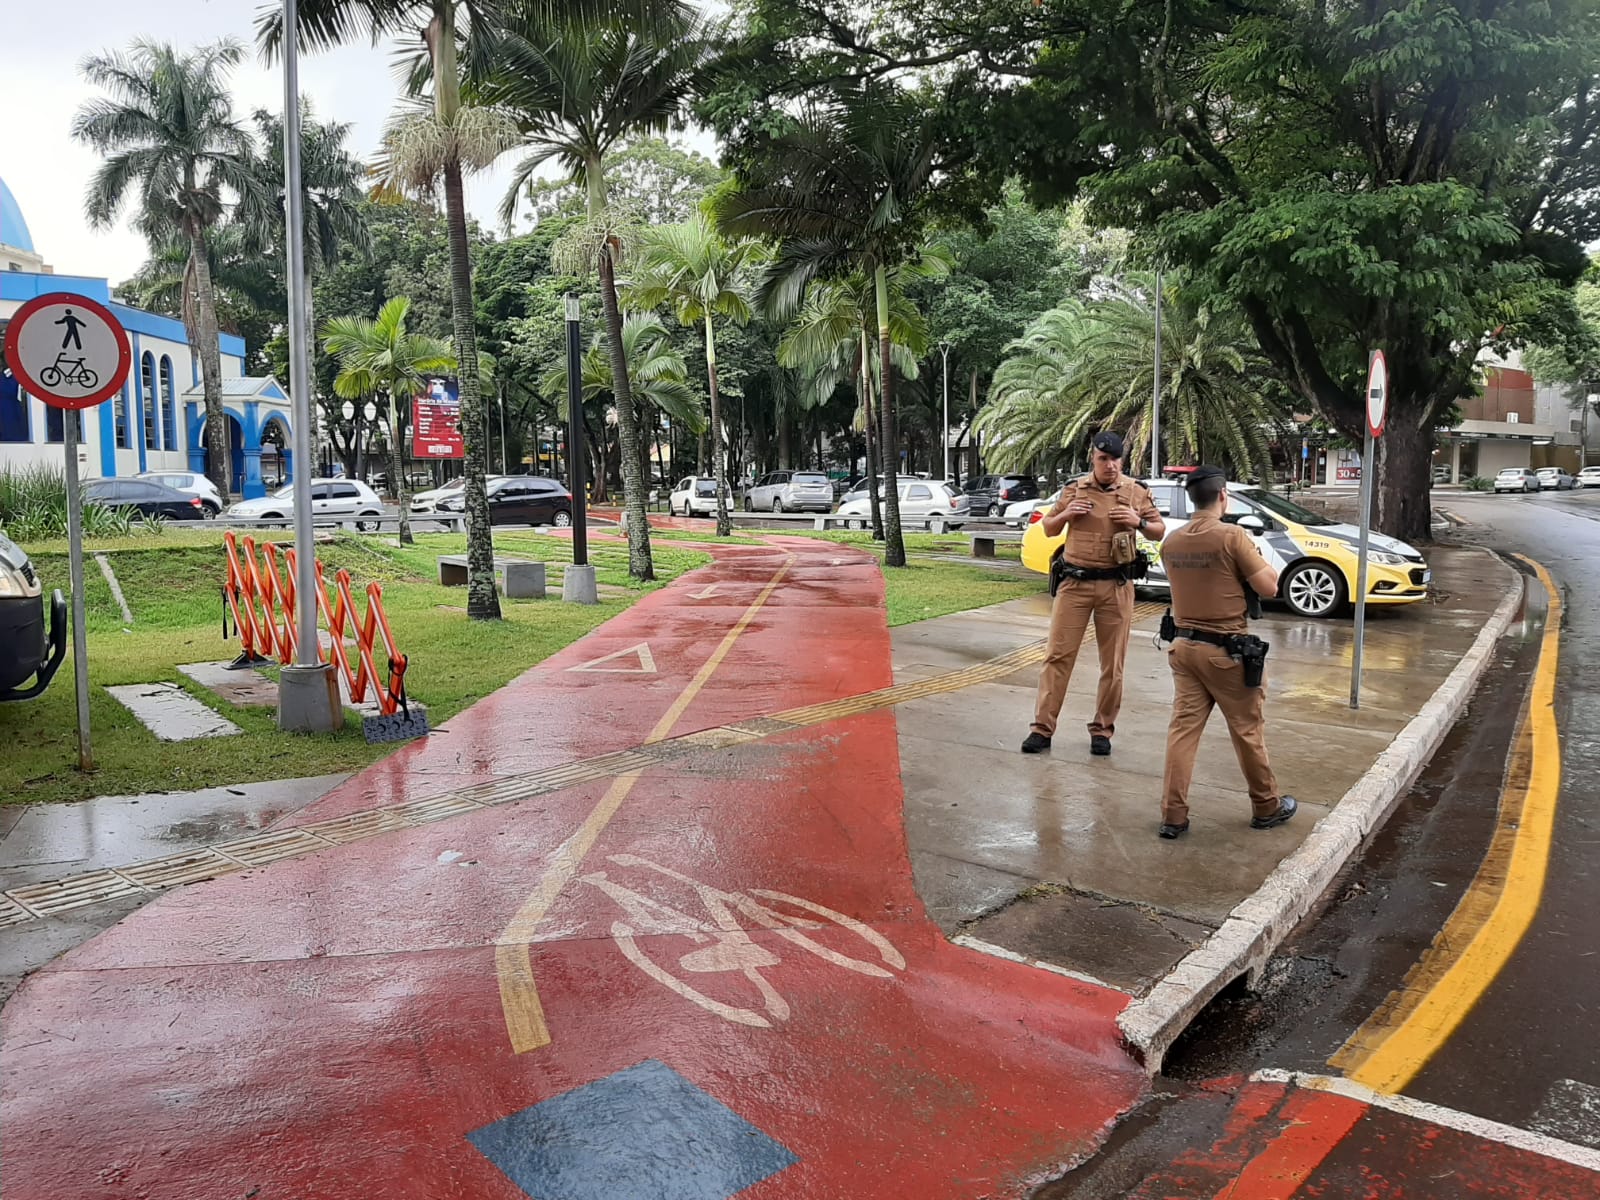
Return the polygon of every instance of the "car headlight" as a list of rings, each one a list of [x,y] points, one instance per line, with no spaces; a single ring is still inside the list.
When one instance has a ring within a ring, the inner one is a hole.
[[[1393,553],[1369,549],[1369,557],[1371,561],[1387,565],[1402,565],[1407,561],[1403,556]]]
[[[29,594],[27,583],[19,571],[0,566],[0,598],[23,598]]]

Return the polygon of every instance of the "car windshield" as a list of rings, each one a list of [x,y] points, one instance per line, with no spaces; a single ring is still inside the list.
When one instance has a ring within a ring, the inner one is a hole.
[[[1309,527],[1330,526],[1336,522],[1293,503],[1284,498],[1261,489],[1249,489],[1240,493],[1252,503],[1269,512],[1286,520]]]
[[[697,495],[706,496],[712,496],[716,495],[716,484],[714,480],[697,480],[695,486],[695,491]]]
[[[292,499],[294,494],[294,485],[290,484],[280,489],[272,494],[271,498],[276,499]]]
[[[818,473],[797,473],[792,477],[795,484],[815,486],[819,485],[826,486],[829,482],[826,475]]]
[[[1520,477],[1525,473],[1525,469],[1517,468],[1507,468],[1500,471],[1499,475],[1503,477]]]

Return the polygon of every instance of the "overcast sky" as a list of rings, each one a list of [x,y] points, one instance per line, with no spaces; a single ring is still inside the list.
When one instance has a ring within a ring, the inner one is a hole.
[[[242,117],[259,106],[281,111],[283,94],[281,66],[267,69],[253,50],[255,0],[18,0],[5,6],[5,118],[0,123],[0,173],[14,193],[29,225],[36,249],[58,273],[108,277],[114,284],[132,274],[147,256],[144,240],[124,223],[113,231],[91,231],[82,215],[86,185],[100,162],[94,152],[70,139],[73,112],[94,92],[77,70],[84,56],[123,47],[140,35],[183,47],[230,36],[245,41],[249,58],[231,77],[237,111]],[[319,117],[351,123],[350,148],[364,158],[375,149],[398,91],[392,69],[392,49],[358,45],[302,56],[300,83]],[[494,212],[515,158],[511,155],[496,171],[467,181],[472,213],[489,228],[498,228]],[[696,137],[695,147],[714,154],[708,138]]]

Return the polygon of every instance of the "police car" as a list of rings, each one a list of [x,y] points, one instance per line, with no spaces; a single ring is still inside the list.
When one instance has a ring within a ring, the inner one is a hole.
[[[1280,573],[1280,599],[1297,614],[1310,617],[1329,617],[1341,611],[1357,587],[1359,529],[1355,526],[1331,521],[1259,486],[1231,483],[1224,519],[1250,531],[1256,537],[1264,558]],[[1370,534],[1367,604],[1408,604],[1426,598],[1432,574],[1420,552],[1398,540],[1375,533]],[[1046,538],[1041,522],[1048,505],[1033,514],[1023,536],[1022,562],[1031,569],[1047,576],[1052,555],[1066,537]],[[1187,495],[1178,480],[1144,480],[1169,531],[1182,526],[1191,516]],[[1160,546],[1140,536],[1139,543],[1151,560],[1151,571],[1140,587],[1161,591],[1170,588],[1160,561]]]

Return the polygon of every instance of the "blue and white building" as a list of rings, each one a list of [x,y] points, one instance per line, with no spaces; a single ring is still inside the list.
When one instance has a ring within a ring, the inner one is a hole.
[[[199,360],[182,322],[113,301],[106,278],[56,275],[36,251],[24,215],[0,177],[0,328],[25,301],[58,290],[81,294],[107,305],[128,332],[134,365],[121,392],[97,408],[79,414],[80,468],[85,477],[131,476],[146,471],[206,471],[207,455],[203,436],[205,419]],[[291,446],[291,407],[284,391],[273,378],[245,376],[245,344],[241,338],[225,333],[220,336],[221,373],[231,452],[230,474],[232,491],[249,499],[266,494],[262,459],[267,461],[267,476],[287,478],[292,463],[278,448]],[[66,414],[27,394],[8,371],[0,371],[0,468],[38,464],[60,467]]]

